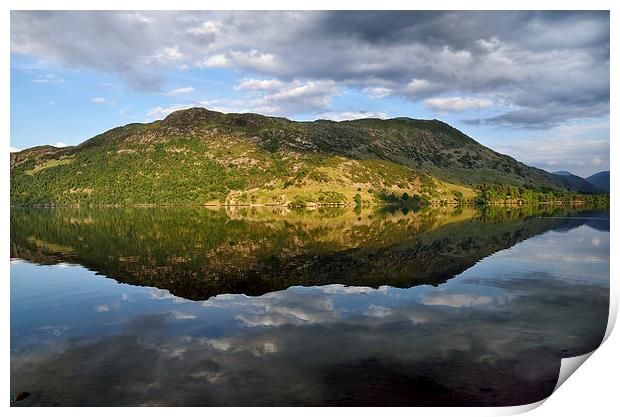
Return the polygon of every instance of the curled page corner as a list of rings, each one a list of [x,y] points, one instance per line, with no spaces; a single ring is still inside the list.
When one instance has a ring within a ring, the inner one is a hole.
[[[590,352],[583,355],[572,357],[562,359],[559,374],[558,380],[554,389],[554,393],[585,361],[594,353],[594,350]]]
[[[498,415],[514,415],[523,414],[533,410],[537,408],[543,404],[548,398],[548,397],[538,401],[527,404],[502,408],[498,409],[499,412]]]
[[[557,382],[552,394],[579,368],[595,351],[592,351],[583,355],[561,359],[561,362],[559,374]],[[502,409],[500,413],[502,415],[513,415],[525,413],[535,409],[542,405],[550,396],[533,403],[509,407]]]

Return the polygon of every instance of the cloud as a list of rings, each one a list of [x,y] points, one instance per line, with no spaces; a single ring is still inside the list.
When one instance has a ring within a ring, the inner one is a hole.
[[[325,111],[329,108],[333,97],[341,93],[336,82],[329,80],[314,80],[304,81],[295,79],[289,82],[272,79],[243,79],[234,89],[253,92],[255,98],[250,101],[255,111],[265,114],[284,115],[296,114],[307,112]]]
[[[63,142],[57,142],[52,146],[54,146],[58,148],[66,147],[69,146],[67,143]]]
[[[414,98],[420,98],[437,93],[441,92],[444,88],[440,84],[423,79],[414,79],[407,83],[403,90],[404,94]]]
[[[92,97],[91,100],[92,103],[97,104],[103,104],[114,105],[115,103],[115,102],[104,97]]]
[[[254,77],[253,91],[273,91],[282,94],[253,104],[253,111],[265,110],[273,114],[304,114],[325,110],[334,92],[300,100],[286,95],[304,88],[289,85],[296,79],[308,85],[334,85],[358,89],[374,99],[396,96],[415,102],[438,96],[452,97],[491,96],[504,112],[484,119],[472,120],[468,123],[546,129],[569,121],[606,116],[609,112],[609,11],[564,11],[542,12],[514,11],[385,11],[381,12],[345,11],[299,12],[253,11],[169,12],[19,11],[11,13],[11,50],[13,54],[26,55],[53,61],[70,68],[87,68],[120,75],[136,90],[161,91],[165,71],[172,69],[199,68],[229,68]],[[250,91],[243,82],[237,86],[240,91]]]
[[[167,95],[171,96],[175,96],[187,94],[194,92],[196,90],[192,87],[188,86],[187,87],[183,87],[174,89],[167,92]]]
[[[509,154],[518,160],[550,171],[565,170],[584,177],[609,168],[610,164],[609,156],[610,152],[609,129],[609,124],[581,124],[552,128],[547,136],[540,138],[526,138],[522,140],[496,144],[494,148],[500,152]]]
[[[425,100],[424,103],[428,108],[435,110],[441,113],[448,112],[461,112],[467,110],[489,108],[492,104],[491,100],[484,99],[465,97],[447,97],[445,98],[433,98]]]
[[[144,58],[144,62],[148,64],[158,64],[163,65],[175,63],[181,61],[183,58],[183,54],[179,50],[178,46],[174,45],[176,46],[170,47],[165,47],[157,50],[151,55]]]
[[[273,90],[281,88],[284,84],[283,82],[276,79],[260,79],[246,78],[241,81],[236,87],[235,85],[235,90]]]
[[[22,149],[11,146],[10,147],[10,151],[11,153],[16,152],[20,152]]]
[[[217,21],[208,21],[203,22],[198,26],[187,28],[186,32],[194,35],[203,36],[207,35],[208,36],[214,35],[220,33],[222,29],[222,23]]]
[[[239,51],[235,50],[226,52],[221,54],[216,54],[195,62],[195,66],[199,68],[225,68],[240,67],[251,70],[268,72],[277,68],[280,64],[277,57],[274,54],[261,52],[255,49],[247,51]]]
[[[320,114],[318,118],[336,121],[352,120],[370,118],[375,118],[384,119],[388,118],[387,113],[383,112],[361,111],[343,111],[341,112],[328,112]]]
[[[169,106],[157,106],[148,110],[147,115],[152,118],[159,119],[163,119],[171,113],[175,111],[190,108],[192,107],[192,105],[182,104],[174,104]]]
[[[392,92],[393,91],[389,88],[383,87],[367,87],[362,90],[372,99],[378,99],[383,98],[391,94]]]
[[[61,78],[60,78],[53,74],[43,74],[45,75],[40,75],[33,79],[32,81],[36,83],[45,84],[57,84],[62,83],[65,81]]]

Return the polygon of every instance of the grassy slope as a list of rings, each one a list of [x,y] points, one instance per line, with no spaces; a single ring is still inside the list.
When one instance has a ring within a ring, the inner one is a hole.
[[[383,121],[372,119],[336,123],[330,121],[298,122],[249,114],[225,114],[199,109],[191,109],[173,113],[164,120],[146,124],[132,124],[107,131],[77,146],[59,149],[51,146],[32,148],[11,155],[11,203],[16,204],[262,204],[353,203],[354,196],[359,193],[364,203],[377,203],[381,194],[420,195],[435,201],[454,199],[454,192],[461,192],[466,199],[474,196],[473,185],[483,183],[504,183],[534,187],[560,188],[548,173],[524,165],[484,147],[457,130],[439,121],[424,121],[401,118]]]

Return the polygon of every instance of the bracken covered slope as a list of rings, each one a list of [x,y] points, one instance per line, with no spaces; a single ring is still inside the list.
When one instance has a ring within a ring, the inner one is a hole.
[[[380,202],[387,197],[407,195],[433,201],[453,201],[457,196],[472,197],[476,184],[508,184],[539,189],[565,190],[566,186],[554,175],[526,165],[483,146],[456,129],[438,120],[419,120],[400,118],[386,120],[372,119],[338,122],[323,120],[300,122],[254,114],[224,114],[197,107],[172,113],[163,120],[145,124],[135,123],[113,129],[73,147],[60,148],[41,146],[11,154],[11,203],[15,205],[86,204],[285,204],[291,205],[373,203]]]

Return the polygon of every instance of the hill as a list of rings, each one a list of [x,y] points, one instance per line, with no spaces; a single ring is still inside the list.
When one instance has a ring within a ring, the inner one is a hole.
[[[324,120],[300,122],[254,114],[225,114],[197,107],[172,113],[163,120],[143,124],[135,123],[112,129],[72,147],[39,146],[11,154],[11,205],[109,204],[157,205],[174,204],[270,204],[285,205],[374,203],[401,196],[433,201],[453,201],[460,198],[473,198],[475,187],[481,184],[507,184],[526,188],[564,191],[571,186],[544,170],[533,168],[483,146],[458,130],[438,120],[392,119],[367,119],[339,122]]]
[[[565,187],[571,190],[582,193],[588,193],[593,194],[602,193],[603,191],[593,184],[587,180],[579,176],[573,174],[567,171],[558,171],[551,173],[557,176],[558,182],[563,183]]]
[[[607,193],[611,192],[610,191],[610,171],[603,171],[586,178],[586,180],[592,184],[599,189]]]

